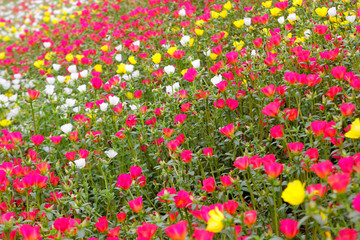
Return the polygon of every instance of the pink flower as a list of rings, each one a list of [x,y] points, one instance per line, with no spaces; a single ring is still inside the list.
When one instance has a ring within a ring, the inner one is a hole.
[[[167,235],[171,240],[183,240],[186,238],[187,234],[187,221],[186,221],[183,220],[179,222],[166,228],[165,227],[165,232]]]
[[[191,82],[193,82],[194,81],[196,77],[198,72],[195,70],[197,69],[191,68],[190,69],[189,68],[185,74],[184,74],[183,78],[188,81]]]
[[[137,198],[128,202],[129,206],[135,213],[139,213],[142,209],[143,205],[143,200],[141,196]]]

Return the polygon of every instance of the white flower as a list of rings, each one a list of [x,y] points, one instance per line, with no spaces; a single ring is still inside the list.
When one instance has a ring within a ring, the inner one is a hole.
[[[117,54],[115,57],[115,60],[119,62],[123,61],[122,60],[122,55],[121,54]]]
[[[9,101],[12,101],[13,102],[17,100],[17,94],[12,95],[10,98],[9,96]]]
[[[73,80],[77,80],[79,77],[79,73],[71,73],[71,79]]]
[[[74,99],[68,98],[70,99],[66,99],[66,105],[69,107],[74,107],[74,106],[76,102],[76,100]]]
[[[46,85],[45,88],[45,90],[44,90],[47,95],[53,95],[55,87],[54,85]]]
[[[209,49],[209,50],[204,52],[205,57],[206,56],[210,56],[211,52],[211,49]]]
[[[56,72],[57,71],[60,69],[61,65],[59,64],[53,64],[53,68]]]
[[[140,46],[140,41],[138,40],[134,42],[133,41],[133,45],[138,46]]]
[[[55,83],[56,79],[53,77],[47,77],[46,80],[48,83],[48,84],[52,84],[51,85]]]
[[[110,95],[109,100],[110,105],[117,105],[118,104],[120,100],[119,97],[115,96],[111,96]]]
[[[129,105],[131,110],[137,110],[137,106],[135,105]]]
[[[114,48],[118,51],[121,51],[123,49],[122,45],[118,45],[117,47]]]
[[[84,70],[80,72],[80,76],[83,78],[86,78],[88,75],[88,70]]]
[[[136,78],[140,76],[140,74],[139,70],[137,70],[133,72],[132,75],[133,78]]]
[[[330,17],[334,17],[336,14],[336,7],[332,7],[328,10],[328,14]]]
[[[352,16],[347,16],[345,17],[347,21],[350,21],[348,22],[353,23],[355,21],[356,17],[356,15],[350,15]]]
[[[46,49],[47,48],[51,47],[51,43],[49,42],[44,42],[43,45]]]
[[[77,113],[81,110],[81,107],[79,106],[74,108],[73,107],[73,111]]]
[[[81,168],[85,167],[86,163],[85,159],[84,158],[80,158],[80,159],[74,161],[75,164],[77,168],[81,169]]]
[[[251,52],[251,56],[254,57],[257,55],[257,51],[256,50],[252,50]]]
[[[190,37],[188,36],[183,36],[180,41],[181,45],[184,46],[190,41]]]
[[[100,107],[101,111],[106,111],[108,107],[109,104],[104,102],[101,104],[100,103]]]
[[[12,88],[15,90],[19,90],[20,89],[20,85],[19,84],[16,84],[12,85]]]
[[[199,68],[201,63],[199,59],[192,61],[191,63],[193,67],[197,69],[198,68]]]
[[[169,65],[165,67],[164,68],[165,73],[169,75],[174,73],[175,71],[175,67],[171,65]]]
[[[11,109],[9,113],[7,113],[7,119],[10,119],[14,117],[19,114],[20,110],[20,107],[16,107],[16,108]]]
[[[133,72],[134,68],[134,66],[130,64],[126,64],[125,67],[126,72],[131,72],[129,73]]]
[[[14,77],[15,79],[19,79],[18,80],[22,78],[22,74],[15,74]],[[13,82],[14,82],[14,81],[13,80]]]
[[[65,88],[63,89],[65,93],[69,95],[70,94],[71,94],[73,90],[70,88]]]
[[[295,21],[297,17],[295,13],[291,13],[293,14],[289,14],[288,19],[288,20],[293,21]]]
[[[61,126],[61,130],[66,134],[72,131],[73,127],[70,123],[66,124]]]
[[[285,20],[285,19],[282,15],[280,18],[279,17],[277,21],[279,22],[279,24],[283,24]]]
[[[5,95],[1,94],[0,97],[0,102],[4,102],[5,103],[9,101],[8,97]]]
[[[110,158],[114,158],[118,153],[112,149],[105,151],[105,154]]]
[[[185,17],[186,13],[185,9],[182,9],[179,11],[179,15],[183,17],[184,15]]]
[[[244,24],[248,26],[252,25],[251,24],[251,18],[244,18]]]
[[[311,31],[307,29],[307,30],[304,31],[304,37],[306,38],[310,37],[311,33]]]
[[[218,76],[214,76],[211,80],[211,81],[213,84],[215,86],[222,81],[222,76],[220,75],[216,75]]]
[[[71,73],[73,73],[77,72],[77,68],[76,65],[72,65],[68,67],[68,71]]]
[[[61,83],[65,83],[64,82],[66,79],[66,77],[62,76],[57,76],[57,80]]]
[[[82,85],[81,85],[76,89],[80,92],[82,92],[86,91],[86,85],[84,84]]]
[[[171,95],[175,93],[177,90],[178,88],[179,90],[180,86],[178,82],[175,83],[171,86],[166,86],[166,92]]]

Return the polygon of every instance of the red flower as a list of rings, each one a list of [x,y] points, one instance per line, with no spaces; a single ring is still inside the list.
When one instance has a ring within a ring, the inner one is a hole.
[[[139,239],[147,240],[151,240],[153,236],[154,236],[156,232],[158,227],[154,224],[148,223],[143,222],[141,226],[140,226],[136,229],[137,233]]]
[[[184,221],[184,220],[177,223],[166,228],[165,227],[165,231],[168,237],[173,240],[183,240],[186,238],[187,234],[187,221]]]
[[[200,189],[205,191],[211,193],[215,190],[215,181],[213,177],[209,177],[209,178],[203,180],[203,187]]]
[[[233,200],[229,200],[228,202],[224,203],[224,207],[227,212],[232,215],[235,214],[237,209],[239,205],[239,203]]]
[[[94,89],[100,89],[103,83],[103,82],[100,78],[96,77],[95,77],[91,79],[91,83]]]
[[[205,148],[204,150],[203,148],[203,153],[205,157],[209,157],[213,156],[213,149],[211,148]]]
[[[234,123],[230,124],[224,127],[219,129],[220,132],[226,136],[230,138],[232,138],[234,134]]]
[[[237,62],[237,59],[239,55],[238,52],[229,52],[225,55],[228,62],[228,63],[232,64]]]
[[[32,135],[34,136],[30,136],[32,137],[30,138],[32,142],[36,145],[39,145],[44,141],[45,137],[41,135]]]
[[[356,240],[358,235],[358,232],[354,229],[343,229],[339,231],[339,237],[338,237],[334,240]]]
[[[352,205],[354,209],[358,212],[360,212],[360,194],[358,194],[353,200]]]
[[[189,68],[185,74],[184,74],[183,78],[188,81],[191,82],[193,82],[194,81],[196,77],[198,72],[195,70],[197,69],[191,68],[190,69]]]
[[[191,196],[188,192],[184,190],[180,190],[174,198],[175,203],[176,207],[181,208],[185,208],[187,207],[193,202],[190,196]]]
[[[261,89],[262,94],[263,93],[268,97],[272,97],[274,94],[276,89],[274,84],[267,86]]]
[[[233,184],[232,179],[229,175],[223,175],[225,176],[220,176],[221,181],[224,187],[227,187],[232,185]]]
[[[326,160],[326,161],[319,163],[313,164],[311,168],[311,169],[316,175],[322,179],[326,178],[331,171],[332,171],[333,165],[329,160]]]
[[[28,94],[30,98],[30,99],[34,100],[39,97],[40,93],[40,92],[35,90],[27,89]]]
[[[243,156],[245,157],[241,157],[237,158],[233,165],[234,166],[241,170],[246,170],[248,168],[249,164],[249,156]]]
[[[41,240],[42,238],[40,234],[40,226],[34,226],[34,227],[30,225],[24,224],[25,225],[21,225],[19,229],[21,235],[22,235],[24,240]]]
[[[130,167],[130,170],[129,168],[130,175],[132,179],[136,179],[140,176],[142,172],[142,168],[135,165],[135,166]]]
[[[346,73],[347,69],[346,67],[342,66],[336,66],[338,67],[334,67],[331,71],[331,73],[334,77],[335,78],[339,80],[343,79]]]
[[[229,109],[234,110],[238,107],[239,103],[237,100],[233,99],[228,99],[227,98],[226,103],[229,108]]]
[[[262,114],[270,117],[276,117],[279,111],[280,106],[280,102],[272,102],[266,106],[262,109]]]
[[[298,226],[298,222],[290,219],[285,219],[280,221],[280,226],[279,228],[282,233],[287,237],[285,238],[291,239],[295,237],[298,234],[299,230]]]
[[[244,214],[244,220],[243,220],[246,225],[250,227],[254,224],[255,224],[257,217],[257,211],[253,210],[249,211],[246,211]]]
[[[288,143],[288,147],[290,151],[292,154],[296,154],[296,155],[301,153],[303,149],[304,145],[303,143],[297,142],[295,143]]]
[[[266,174],[273,178],[276,178],[282,173],[284,165],[279,163],[273,162],[275,163],[264,164],[264,167]]]
[[[117,181],[116,186],[125,190],[128,190],[130,187],[132,183],[132,179],[130,175],[126,174],[122,174],[118,177]]]
[[[292,121],[296,120],[296,119],[298,115],[298,110],[296,109],[288,109],[290,108],[284,110],[285,115],[284,118],[285,121],[286,119],[290,121]]]
[[[126,218],[126,213],[118,213],[116,216],[119,221],[119,222],[123,222]]]
[[[181,143],[177,140],[171,140],[173,141],[169,141],[167,144],[167,148],[168,147],[170,151],[175,152],[179,146],[180,144]]]
[[[143,200],[141,196],[136,199],[132,200],[128,202],[129,206],[135,213],[139,213],[142,209],[143,205]]]
[[[306,189],[306,190],[310,195],[313,194],[315,196],[315,195],[320,197],[320,198],[327,192],[328,188],[328,186],[325,186],[321,184],[315,184],[308,186]],[[316,200],[316,197],[314,197],[313,196],[312,200]]]
[[[184,150],[181,154],[181,161],[182,159],[184,163],[189,163],[191,161],[193,152],[189,150]]]
[[[99,218],[97,223],[95,223],[95,225],[98,231],[104,233],[102,232],[107,232],[108,230],[108,221],[104,215],[103,217]]]
[[[215,234],[204,229],[195,229],[193,234],[193,238],[196,240],[212,240],[214,235]]]
[[[341,193],[345,192],[349,183],[350,183],[351,177],[349,174],[342,174],[338,173],[328,177],[327,181],[331,187],[331,188],[337,192]]]
[[[355,105],[351,103],[344,103],[340,106],[340,110],[343,116],[348,117],[346,116],[351,116],[352,114],[355,109]]]
[[[276,139],[282,138],[284,136],[283,129],[284,129],[283,125],[277,125],[275,126],[270,129],[271,137],[275,138]]]
[[[318,136],[323,135],[326,127],[327,123],[326,121],[315,121],[311,123],[311,128],[315,135],[316,136]]]

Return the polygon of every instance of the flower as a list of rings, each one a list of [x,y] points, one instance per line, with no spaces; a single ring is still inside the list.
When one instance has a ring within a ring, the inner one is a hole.
[[[155,64],[159,64],[161,61],[161,54],[159,53],[157,53],[152,56],[152,60]]]
[[[351,125],[350,132],[349,130],[346,134],[345,132],[345,137],[353,139],[357,139],[360,138],[360,119],[358,118],[356,118],[354,122]]]
[[[211,193],[215,190],[215,181],[213,177],[209,177],[209,178],[203,180],[203,187],[200,189],[205,191]]]
[[[295,181],[288,183],[288,185],[286,189],[282,192],[282,196],[281,196],[284,201],[292,205],[299,205],[304,202],[305,196],[305,192],[304,185],[306,184],[302,184],[299,180],[295,180]]]
[[[291,219],[285,219],[280,221],[280,228],[279,226],[280,231],[284,234],[286,238],[291,239],[295,237],[298,234],[299,230],[298,226],[298,222]]]
[[[360,213],[360,194],[359,194],[353,199],[352,204],[353,208],[358,212]]]
[[[24,240],[41,240],[42,238],[40,234],[40,226],[34,226],[34,227],[30,225],[24,224],[22,225],[21,225],[19,229],[20,233],[23,237]]]
[[[208,214],[210,215],[210,219],[208,220],[206,230],[215,233],[217,233],[222,231],[224,227],[224,222],[223,224],[224,217],[223,213],[217,208],[216,206],[214,210],[210,210]]]
[[[327,181],[333,190],[334,190],[339,193],[341,193],[345,192],[349,183],[350,183],[351,177],[349,174],[344,174],[338,173],[328,177]]]
[[[148,223],[143,222],[141,226],[140,226],[136,229],[138,236],[139,239],[150,240],[151,240],[153,236],[154,236],[156,232],[158,227],[154,224]]]
[[[165,232],[170,239],[175,240],[183,240],[186,238],[187,234],[187,226],[188,222],[184,220],[182,220],[177,223],[166,228],[165,227]]]
[[[257,211],[253,210],[249,211],[246,211],[244,214],[244,220],[243,220],[246,225],[250,227],[254,224],[255,224],[257,217]]]
[[[97,220],[99,221],[95,223],[95,226],[99,232],[104,232],[108,231],[108,221],[105,216],[102,217]]]
[[[135,213],[139,213],[142,209],[143,205],[143,200],[141,196],[137,198],[128,202],[129,206]]]

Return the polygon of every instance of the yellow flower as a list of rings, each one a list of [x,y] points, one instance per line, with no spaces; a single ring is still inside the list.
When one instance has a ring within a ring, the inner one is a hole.
[[[102,65],[98,64],[94,66],[94,70],[97,72],[102,72]]]
[[[38,60],[34,62],[34,66],[37,68],[41,68],[44,64],[44,60]]]
[[[167,52],[169,55],[173,55],[173,54],[177,49],[177,47],[170,47],[167,51]]]
[[[227,10],[230,10],[232,8],[232,4],[229,0],[228,2],[224,4],[224,8]]]
[[[281,9],[275,7],[275,8],[270,9],[271,16],[275,17],[280,15]]]
[[[194,38],[190,38],[189,43],[189,47],[192,47],[195,39]]]
[[[123,63],[116,66],[118,67],[117,72],[118,74],[122,73],[125,74],[126,72],[125,67],[125,63],[124,65]]]
[[[243,48],[244,44],[244,42],[243,41],[237,42],[239,41],[235,41],[233,44],[233,46],[237,48],[237,50],[241,50]]]
[[[217,233],[222,231],[224,227],[224,222],[223,224],[224,217],[223,213],[217,208],[219,207],[215,207],[215,210],[211,210],[209,211],[210,219],[208,220],[206,230],[215,233]]]
[[[298,205],[304,202],[305,197],[305,193],[304,184],[302,184],[299,180],[295,180],[295,181],[288,183],[288,185],[286,189],[282,192],[282,196],[281,196],[284,201],[292,205]]]
[[[226,31],[222,31],[220,32],[225,34],[224,37],[225,38],[227,38],[229,35],[230,34]]]
[[[11,121],[7,119],[4,119],[0,121],[0,126],[2,127],[6,127],[11,124]]]
[[[316,8],[315,11],[317,14],[318,15],[321,17],[325,17],[327,14],[328,9],[325,7],[321,7],[323,8]]]
[[[0,60],[4,59],[5,57],[5,52],[1,52],[0,55]]]
[[[128,58],[129,62],[134,65],[138,62],[136,61],[134,56],[132,56]]]
[[[302,4],[302,0],[293,0],[293,5],[296,6],[301,6]]]
[[[10,40],[10,37],[9,36],[5,36],[4,38],[3,36],[3,41],[6,42]]]
[[[45,22],[49,22],[50,20],[50,18],[46,16],[44,17],[43,18],[44,23]]]
[[[75,57],[79,60],[77,61],[82,61],[80,60],[86,56],[83,55],[75,55]]]
[[[128,99],[132,99],[133,98],[133,94],[131,92],[127,92],[125,95]]]
[[[65,57],[68,62],[73,61],[74,58],[72,54],[70,53],[65,56],[67,57]]]
[[[219,13],[215,12],[216,11],[211,11],[211,16],[213,19],[217,19],[219,17]]]
[[[234,21],[233,24],[238,28],[239,28],[243,26],[244,24],[244,20],[240,19],[242,20]]]
[[[182,75],[184,76],[188,69],[183,69],[181,72]]]
[[[218,55],[214,53],[210,53],[210,57],[213,61],[214,60],[216,59]]]
[[[223,10],[220,14],[220,15],[222,18],[226,18],[228,12],[226,11],[228,10]]]
[[[296,9],[295,7],[292,7],[287,10],[289,14],[295,13]]]
[[[267,2],[262,2],[262,5],[266,8],[270,8],[272,4],[272,1],[265,1]]]
[[[101,48],[102,51],[107,52],[109,49],[108,45],[103,45]]]
[[[202,36],[204,32],[204,30],[199,29],[195,29],[195,32],[198,36]]]
[[[203,20],[199,20],[195,22],[196,25],[200,27],[202,27],[202,25],[203,25],[205,21]]]
[[[155,64],[159,64],[161,61],[161,54],[159,53],[157,53],[152,56],[152,60]]]
[[[349,130],[346,134],[345,132],[345,137],[353,139],[357,139],[360,138],[360,119],[358,118],[356,118],[354,122],[351,125],[350,132]]]

